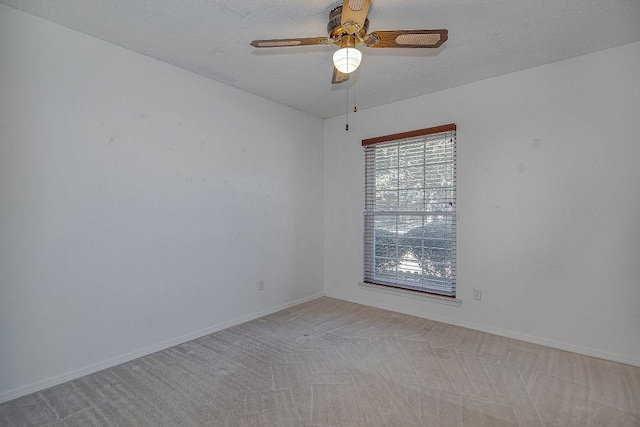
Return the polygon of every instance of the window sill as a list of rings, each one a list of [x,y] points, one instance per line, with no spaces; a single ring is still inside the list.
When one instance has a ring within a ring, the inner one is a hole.
[[[462,300],[453,298],[420,292],[374,284],[367,282],[359,282],[359,287],[366,290],[378,292],[405,297],[422,300],[438,303],[451,306],[460,307],[462,303]]]

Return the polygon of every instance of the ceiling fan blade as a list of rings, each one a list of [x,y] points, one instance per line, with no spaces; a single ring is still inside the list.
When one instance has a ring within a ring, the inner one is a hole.
[[[297,46],[318,45],[324,45],[333,43],[333,40],[331,38],[323,37],[314,37],[310,38],[305,38],[283,39],[259,40],[255,40],[251,42],[251,46],[258,48],[285,47]]]
[[[448,30],[444,29],[436,30],[408,30],[386,31],[376,31],[371,33],[365,37],[365,45],[374,48],[436,48],[442,45],[448,39]]]
[[[341,25],[347,29],[349,28],[349,23],[353,23],[357,24],[358,28],[354,29],[354,33],[364,28],[371,2],[371,0],[344,0],[342,10]]]
[[[349,80],[350,74],[347,74],[339,72],[334,66],[333,71],[332,84],[339,84]]]

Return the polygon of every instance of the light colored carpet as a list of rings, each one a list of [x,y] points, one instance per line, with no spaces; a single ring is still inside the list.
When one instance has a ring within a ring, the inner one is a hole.
[[[1,425],[48,425],[59,426],[130,425],[295,426],[309,425],[474,426],[547,425],[570,426],[640,426],[640,368],[624,365],[329,298],[322,298],[193,341],[0,405]]]

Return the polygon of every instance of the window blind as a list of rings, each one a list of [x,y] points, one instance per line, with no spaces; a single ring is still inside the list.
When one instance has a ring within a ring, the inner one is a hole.
[[[364,278],[366,282],[455,297],[456,279],[456,128],[454,124],[419,130],[362,141],[365,157],[364,261]]]

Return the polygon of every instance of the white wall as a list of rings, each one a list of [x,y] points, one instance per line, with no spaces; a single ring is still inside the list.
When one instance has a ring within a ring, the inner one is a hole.
[[[175,343],[219,326],[323,292],[323,124],[321,120],[0,5],[0,401]],[[264,279],[266,290],[258,293],[258,281]]]
[[[640,42],[467,85],[441,92],[350,114],[350,132],[344,131],[344,116],[325,121],[325,289],[329,295],[567,349],[640,365]],[[362,280],[363,178],[363,156],[360,139],[450,123],[458,124],[458,286],[462,307],[453,307],[360,289],[357,284]],[[482,302],[472,301],[473,287],[483,289]]]

